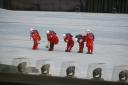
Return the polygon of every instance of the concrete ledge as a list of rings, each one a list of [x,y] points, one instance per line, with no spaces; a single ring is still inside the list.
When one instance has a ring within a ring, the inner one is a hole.
[[[24,85],[22,84],[26,85],[30,85],[28,84],[35,85],[39,84],[44,85],[127,85],[128,83],[115,82],[101,81],[96,81],[84,79],[77,79],[75,78],[73,79],[61,77],[53,77],[49,76],[33,75],[24,74],[14,73],[0,73],[0,85],[2,82],[2,85],[8,85],[6,84],[10,85],[14,84],[14,85],[18,84],[16,85]]]
[[[16,66],[9,65],[1,64],[0,64],[0,72],[13,73],[17,73],[18,71]]]

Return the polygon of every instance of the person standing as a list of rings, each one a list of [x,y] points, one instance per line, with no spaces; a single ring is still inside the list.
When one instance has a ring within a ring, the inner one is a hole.
[[[92,54],[93,52],[94,45],[94,41],[95,37],[93,33],[88,29],[87,31],[86,38],[86,46],[88,51],[87,54]]]
[[[67,46],[65,52],[71,52],[72,47],[74,46],[74,42],[73,37],[71,34],[72,33],[67,33],[63,34],[64,38],[64,40],[67,44]]]
[[[39,40],[41,40],[40,34],[39,34],[38,30],[34,29],[35,28],[30,28],[30,40],[31,40],[33,32],[36,32],[39,36]]]
[[[34,50],[38,49],[38,45],[40,40],[41,40],[41,38],[39,34],[38,30],[32,29],[31,27],[30,32],[30,41],[32,37],[33,41],[33,45],[32,49]]]

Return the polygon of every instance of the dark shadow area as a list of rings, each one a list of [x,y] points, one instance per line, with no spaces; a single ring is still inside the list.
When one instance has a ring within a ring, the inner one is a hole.
[[[75,12],[87,12],[104,13],[128,13],[128,0],[0,0],[0,8],[3,8],[13,10],[22,10],[39,11],[58,11]]]
[[[0,73],[0,84],[3,85],[127,85],[127,83],[117,82],[102,81],[90,80],[84,79],[70,78],[54,77],[50,76],[34,75],[23,74],[17,73]]]

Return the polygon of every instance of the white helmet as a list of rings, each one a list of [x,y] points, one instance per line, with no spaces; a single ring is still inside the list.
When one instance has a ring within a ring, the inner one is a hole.
[[[50,31],[48,30],[46,32],[48,35]]]
[[[87,31],[87,33],[90,33],[91,32],[88,28]]]
[[[65,35],[67,34],[63,34],[63,37],[67,36]]]
[[[30,31],[33,31],[35,29],[31,28],[30,27]]]

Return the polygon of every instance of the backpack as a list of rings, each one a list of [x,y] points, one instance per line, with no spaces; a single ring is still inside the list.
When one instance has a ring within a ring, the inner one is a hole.
[[[82,37],[82,35],[80,34],[76,35],[75,38],[77,38],[77,41],[79,44]]]

